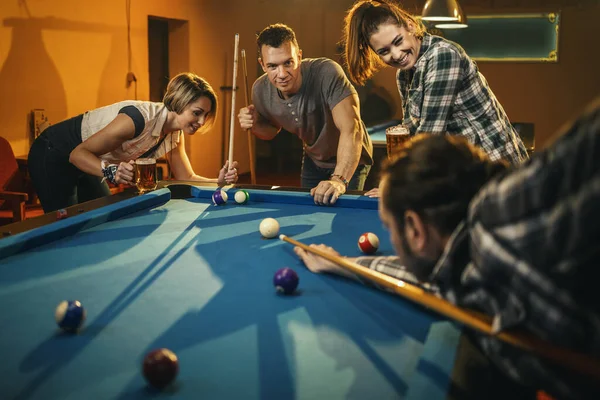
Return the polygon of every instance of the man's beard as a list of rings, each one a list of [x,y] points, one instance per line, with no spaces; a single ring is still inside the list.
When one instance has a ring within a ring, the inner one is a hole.
[[[404,255],[402,263],[414,273],[419,281],[429,281],[431,273],[432,273],[438,260],[442,253],[441,251],[434,259],[429,259],[415,255],[411,249],[405,237],[402,236],[401,243]]]

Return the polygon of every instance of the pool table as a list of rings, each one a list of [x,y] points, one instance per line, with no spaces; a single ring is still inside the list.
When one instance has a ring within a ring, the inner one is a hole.
[[[131,191],[67,209],[68,218],[52,222],[54,214],[47,214],[36,224],[29,221],[0,228],[0,304],[0,341],[4,358],[0,364],[0,392],[3,399],[129,399],[154,397],[158,394],[146,385],[141,373],[142,358],[151,349],[167,347],[179,355],[180,372],[174,384],[166,390],[168,395],[184,399],[442,399],[447,398],[461,336],[461,328],[403,299],[349,279],[311,273],[299,262],[290,245],[277,239],[262,239],[258,231],[259,222],[268,216],[278,219],[282,233],[306,243],[326,243],[347,256],[360,256],[356,240],[366,230],[377,234],[381,242],[378,254],[393,254],[391,243],[377,216],[377,200],[355,195],[343,195],[333,207],[316,206],[307,191],[248,189],[251,201],[241,206],[232,201],[236,188],[228,188],[229,202],[221,207],[211,204],[212,186],[164,185],[156,191],[140,195]],[[54,307],[64,299],[80,300],[87,311],[87,320],[78,335],[60,333],[54,320]],[[276,295],[272,282],[275,271],[285,266],[293,268],[301,278],[297,294],[289,296]]]

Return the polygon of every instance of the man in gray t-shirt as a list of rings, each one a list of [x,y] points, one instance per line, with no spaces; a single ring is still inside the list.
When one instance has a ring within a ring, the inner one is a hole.
[[[332,204],[347,190],[362,190],[372,163],[372,144],[360,117],[358,95],[339,65],[330,59],[322,58],[302,60],[302,54],[292,29],[281,23],[266,27],[258,36],[257,42],[260,53],[259,61],[265,73],[253,83],[252,104],[240,110],[239,121],[242,129],[251,129],[256,136],[265,140],[273,139],[282,128],[300,137],[303,141],[304,153],[302,169],[302,186],[310,188],[316,204]]]

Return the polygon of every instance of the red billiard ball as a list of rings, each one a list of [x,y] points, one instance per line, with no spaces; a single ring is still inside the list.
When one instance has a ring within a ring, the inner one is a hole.
[[[379,240],[377,236],[370,232],[368,232],[363,234],[359,237],[358,246],[361,251],[366,254],[373,254],[378,250],[379,246]]]
[[[278,270],[275,274],[273,279],[273,283],[278,293],[280,293],[288,295],[294,293],[297,287],[299,282],[299,278],[296,272],[290,268],[286,267]]]
[[[153,387],[158,389],[162,389],[172,383],[178,374],[179,366],[177,356],[171,351],[164,348],[151,351],[147,354],[143,361],[143,375],[147,382]]]
[[[66,210],[64,209],[59,209],[61,210],[57,210],[56,214],[56,218],[57,220],[61,220],[65,218],[67,218],[68,215]]]

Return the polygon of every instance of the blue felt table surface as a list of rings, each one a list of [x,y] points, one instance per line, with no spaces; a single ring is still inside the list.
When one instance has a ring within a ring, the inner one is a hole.
[[[197,198],[177,199],[78,230],[76,234],[0,259],[0,345],[5,359],[0,364],[0,398],[39,399],[109,399],[153,398],[158,395],[147,388],[139,371],[144,354],[157,347],[168,347],[179,356],[180,373],[173,388],[158,397],[194,399],[285,399],[444,398],[460,332],[451,324],[402,299],[346,279],[309,273],[296,257],[288,243],[261,238],[257,228],[262,218],[271,217],[278,219],[282,233],[306,243],[326,243],[346,256],[360,256],[356,241],[362,232],[375,232],[381,240],[380,254],[394,254],[372,204],[356,205],[365,198],[347,198],[347,206],[319,207],[310,204],[305,193],[294,194],[298,202],[275,201],[266,193],[249,191],[251,200],[247,205],[213,206],[202,191]],[[54,321],[54,308],[62,299],[79,299],[86,308],[88,319],[79,335],[60,335]],[[286,266],[294,268],[300,277],[299,295],[284,297],[276,295],[271,280],[276,270]]]

